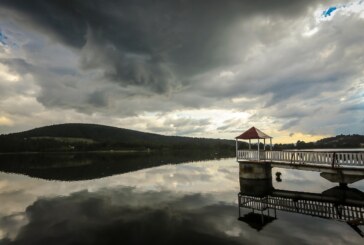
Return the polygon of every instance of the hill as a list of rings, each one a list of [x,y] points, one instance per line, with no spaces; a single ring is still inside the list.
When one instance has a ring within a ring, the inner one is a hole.
[[[187,151],[191,154],[199,153],[208,154],[215,154],[221,156],[235,156],[235,141],[218,139],[198,138],[175,136],[167,136],[108,126],[92,124],[70,123],[68,124],[61,124],[42,127],[22,132],[4,135],[0,135],[0,152],[71,152],[94,151],[155,151]],[[299,141],[295,144],[274,144],[274,150],[293,149],[334,148],[358,148],[364,146],[364,135],[340,135],[322,139],[316,142],[309,142]],[[247,144],[243,142],[239,142],[239,149],[247,148]],[[257,146],[253,145],[253,149]]]
[[[204,150],[218,153],[225,152],[230,155],[235,153],[235,142],[232,140],[210,139],[174,136],[167,136],[108,126],[92,124],[69,123],[71,124],[61,124],[42,127],[22,132],[5,135],[0,135],[0,152],[46,152],[99,151],[160,151],[179,150],[199,151]]]
[[[354,135],[339,135],[322,139],[315,142],[309,142],[299,141],[298,140],[296,144],[276,144],[273,148],[279,150],[284,149],[316,149],[339,148],[363,148],[364,146],[364,135],[352,134]]]
[[[338,135],[334,137],[325,138],[320,140],[316,142],[316,145],[319,145],[323,147],[338,148],[351,148],[364,147],[364,135],[352,134],[354,135]]]

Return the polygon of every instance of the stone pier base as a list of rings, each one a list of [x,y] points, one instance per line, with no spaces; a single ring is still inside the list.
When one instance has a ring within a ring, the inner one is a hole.
[[[271,167],[269,163],[246,163],[240,162],[239,167],[240,193],[243,195],[253,196],[258,197],[262,197],[268,195],[272,192],[273,188],[272,181],[272,176]]]
[[[271,164],[269,163],[255,163],[243,162],[239,162],[239,177],[245,179],[259,180],[266,179],[272,179]]]

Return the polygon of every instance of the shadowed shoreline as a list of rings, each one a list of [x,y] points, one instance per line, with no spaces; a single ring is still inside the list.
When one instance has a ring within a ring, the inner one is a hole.
[[[33,177],[50,180],[73,181],[95,179],[115,175],[163,165],[170,164],[176,164],[194,161],[199,161],[233,157],[229,154],[216,154],[196,152],[177,152],[159,153],[159,154],[143,152],[115,153],[59,153],[20,154],[8,154],[0,155],[0,171],[8,173],[13,173],[22,174]]]

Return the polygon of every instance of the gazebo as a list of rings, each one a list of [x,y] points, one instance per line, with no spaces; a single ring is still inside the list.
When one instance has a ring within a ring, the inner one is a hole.
[[[235,138],[236,140],[236,151],[238,151],[238,141],[241,140],[249,140],[249,150],[251,150],[251,139],[257,139],[258,141],[258,154],[259,156],[260,148],[260,139],[263,139],[263,143],[264,145],[263,150],[265,150],[266,144],[265,140],[268,139],[270,139],[270,150],[272,150],[272,137],[266,134],[258,129],[254,127],[252,127],[240,135]]]

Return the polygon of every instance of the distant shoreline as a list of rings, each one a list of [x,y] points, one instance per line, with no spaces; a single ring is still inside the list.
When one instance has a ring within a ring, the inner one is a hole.
[[[16,152],[0,152],[0,155],[4,155],[21,154],[58,154],[77,153],[101,153],[110,154],[115,153],[119,154],[132,153],[151,153],[156,151],[140,150],[101,150],[99,151],[32,151],[26,152],[28,151]]]

